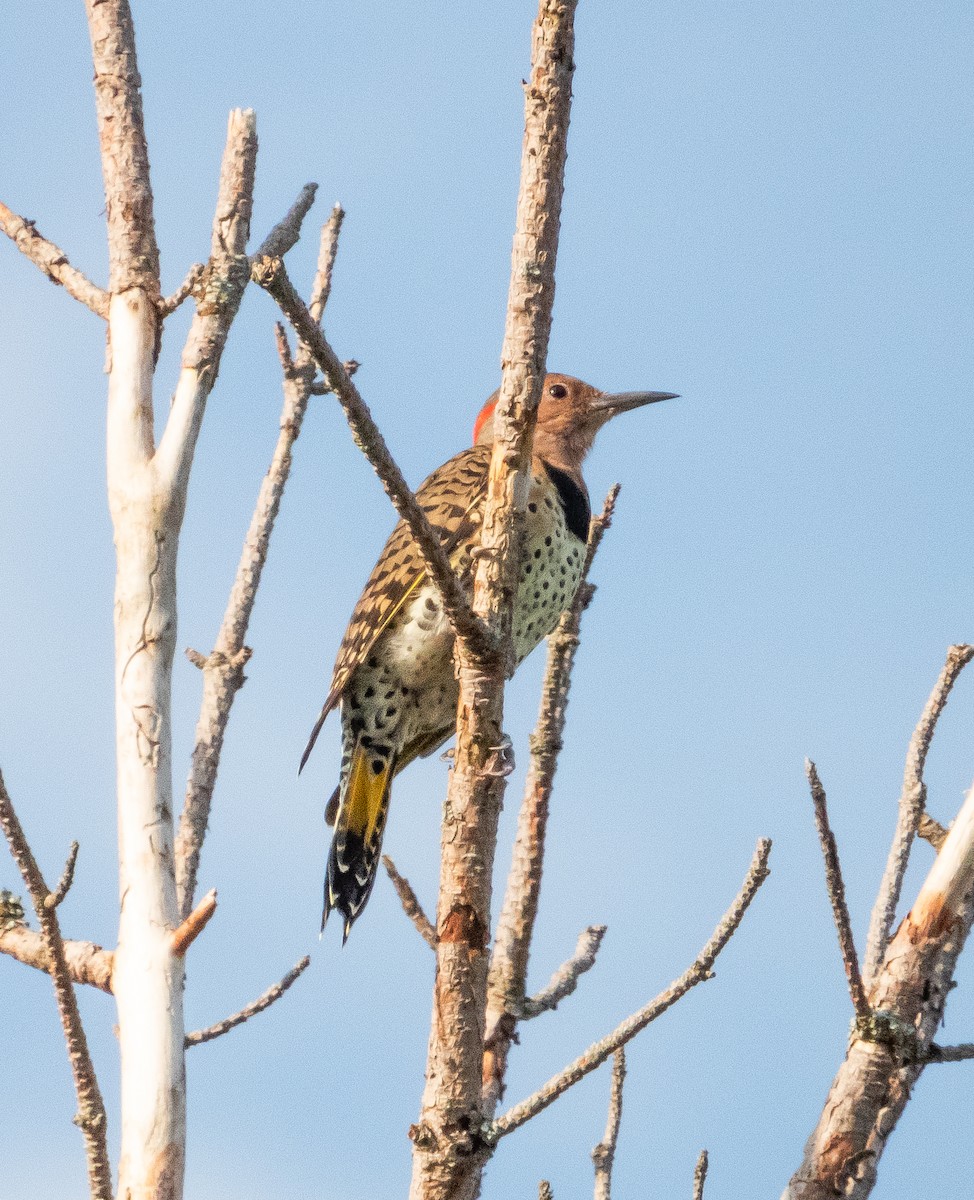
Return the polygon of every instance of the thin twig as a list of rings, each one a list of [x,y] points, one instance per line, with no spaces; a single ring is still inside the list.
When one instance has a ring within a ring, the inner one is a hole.
[[[72,841],[64,869],[54,894],[44,902],[50,906],[57,907],[63,902],[72,884],[80,845],[77,841]]]
[[[693,1200],[703,1200],[705,1183],[707,1175],[709,1163],[708,1153],[705,1148],[700,1153],[694,1172],[693,1187]]]
[[[175,956],[183,957],[214,915],[217,907],[217,894],[215,889],[211,889],[194,909],[173,932],[171,938],[172,951]]]
[[[926,791],[923,779],[924,763],[939,719],[953,686],[964,667],[974,656],[974,646],[961,644],[949,647],[945,664],[925,706],[909,744],[898,811],[897,825],[880,888],[871,916],[864,966],[865,981],[869,987],[878,974],[890,940],[913,839],[925,807]]]
[[[387,855],[382,855],[382,862],[393,884],[405,913],[413,923],[417,930],[430,947],[435,949],[437,940],[436,931],[423,909],[409,881],[399,874],[392,859]]]
[[[805,769],[813,801],[817,829],[825,864],[827,889],[832,908],[852,1002],[857,1018],[867,1019],[871,1011],[865,993],[853,936],[836,842],[830,825],[825,794],[814,763],[806,758]]]
[[[176,291],[169,296],[160,300],[159,307],[160,315],[164,318],[172,314],[192,294],[203,278],[206,268],[203,263],[194,263],[189,269],[185,278]]]
[[[269,988],[259,997],[236,1013],[222,1021],[204,1029],[188,1033],[185,1039],[186,1048],[216,1039],[276,1002],[293,984],[310,964],[310,957],[304,956],[280,981]]]
[[[545,1012],[554,1010],[560,1002],[575,991],[580,977],[595,965],[596,957],[607,929],[604,925],[589,926],[580,934],[574,955],[555,971],[545,988],[533,997],[526,997],[513,1014],[520,1020],[531,1019]]]
[[[484,655],[492,653],[493,645],[482,622],[474,615],[465,591],[451,565],[449,557],[393,458],[367,406],[288,277],[284,264],[277,258],[263,258],[255,261],[253,269],[254,280],[275,299],[318,366],[342,406],[356,443],[366,456],[400,516],[409,527],[428,573],[440,594],[444,610],[457,637],[475,652]]]
[[[318,261],[310,295],[309,310],[313,320],[320,325],[330,294],[334,267],[338,244],[345,213],[340,203],[336,203],[321,230]],[[345,367],[349,375],[354,373],[346,362]]]
[[[964,1043],[951,1046],[942,1046],[938,1044],[931,1044],[928,1050],[926,1061],[930,1063],[952,1063],[974,1059],[974,1043]]]
[[[602,1141],[597,1144],[591,1153],[595,1169],[594,1200],[611,1200],[611,1179],[622,1114],[623,1090],[626,1073],[625,1050],[621,1047],[614,1053],[610,1098],[606,1128]]]
[[[114,961],[113,952],[91,942],[66,939],[62,941],[65,965],[72,980],[75,984],[89,985],[107,993],[112,993],[111,977]],[[21,924],[11,924],[0,928],[0,953],[10,956],[23,964],[52,974],[52,961],[43,935]]]
[[[330,395],[334,394],[333,390],[326,381],[321,380],[317,380],[311,384],[310,390],[312,395]],[[342,365],[349,378],[352,378],[361,365],[357,360],[345,360]],[[305,350],[302,343],[298,355]]]
[[[491,1140],[496,1140],[511,1133],[546,1108],[563,1093],[606,1060],[695,986],[713,977],[712,970],[714,962],[738,928],[747,910],[769,873],[767,864],[771,848],[771,839],[760,839],[746,877],[738,895],[715,929],[713,934],[692,965],[660,995],[620,1024],[611,1034],[592,1045],[587,1051],[530,1097],[515,1106],[491,1125]]]
[[[65,287],[68,294],[102,318],[108,318],[109,294],[90,281],[82,272],[71,266],[65,252],[38,232],[33,222],[14,213],[5,205],[0,202],[0,228],[14,243],[21,252],[31,261],[54,283]]]
[[[79,1011],[70,972],[67,967],[56,907],[48,902],[51,895],[28,843],[0,772],[0,822],[13,856],[30,894],[46,947],[58,1007],[72,1071],[79,1109],[75,1122],[81,1129],[85,1142],[91,1200],[112,1200],[112,1175],[106,1141],[106,1114]]]
[[[203,694],[190,770],[176,844],[176,872],[180,914],[185,917],[192,907],[201,851],[209,817],[223,743],[233,701],[244,681],[243,669],[250,652],[244,644],[268,551],[269,543],[292,466],[293,446],[300,432],[307,406],[313,366],[293,364],[283,329],[278,327],[277,338],[283,369],[283,401],[278,438],[268,470],[262,482],[212,656],[201,660],[204,673]],[[333,264],[341,218],[334,213],[322,230],[322,247],[319,262]],[[317,296],[327,295],[331,278],[317,277],[314,285]]]
[[[580,583],[569,609],[564,613],[555,632],[549,637],[539,716],[531,740],[531,757],[520,810],[512,861],[488,974],[487,1031],[483,1075],[485,1108],[492,1114],[503,1093],[507,1060],[519,1013],[523,1012],[530,949],[538,908],[549,810],[558,756],[562,745],[573,664],[578,645],[582,614],[595,591],[586,579],[595,555],[611,521],[619,490],[616,484],[608,493],[601,513],[591,524]]]
[[[255,259],[267,256],[282,257],[287,254],[299,240],[303,221],[313,205],[318,185],[312,182],[304,185],[288,212],[268,234],[253,257]]]

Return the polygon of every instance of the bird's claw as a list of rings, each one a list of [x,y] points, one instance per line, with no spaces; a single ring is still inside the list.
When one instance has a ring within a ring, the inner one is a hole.
[[[508,735],[502,733],[502,739],[500,745],[487,748],[489,752],[482,771],[483,775],[492,777],[505,778],[515,770],[515,760],[512,740]]]

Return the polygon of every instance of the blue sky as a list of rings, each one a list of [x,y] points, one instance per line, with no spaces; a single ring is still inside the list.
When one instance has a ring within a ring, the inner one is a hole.
[[[843,1050],[850,1015],[801,766],[812,755],[828,790],[860,947],[888,845],[908,737],[951,642],[974,639],[971,611],[972,25],[969,4],[582,1],[577,20],[577,70],[550,365],[609,389],[663,388],[683,398],[622,418],[603,433],[586,470],[593,495],[622,482],[618,516],[593,572],[599,595],[586,618],[557,790],[531,985],[540,987],[589,922],[610,927],[597,967],[558,1011],[524,1028],[507,1095],[516,1102],[686,967],[735,893],[758,835],[773,837],[772,877],[709,982],[633,1044],[615,1179],[618,1195],[687,1195],[698,1149],[711,1150],[710,1199],[778,1195],[798,1161]],[[309,178],[321,183],[319,219],[338,198],[348,211],[326,328],[338,353],[364,363],[358,381],[409,479],[416,480],[467,443],[475,414],[498,379],[533,4],[199,4],[135,5],[166,290],[206,251],[227,109],[254,106],[261,140],[254,233],[259,239]],[[283,1002],[230,1037],[191,1052],[188,1196],[244,1200],[405,1194],[427,1037],[433,961],[382,881],[346,949],[316,938],[326,838],[320,814],[337,770],[337,725],[329,724],[301,781],[294,773],[351,607],[392,522],[391,510],[330,399],[319,399],[306,422],[249,639],[256,651],[232,719],[200,883],[220,890],[220,911],[190,957],[186,1020],[197,1028],[241,1006],[310,950],[314,965]],[[103,336],[98,321],[0,245],[0,765],[46,871],[55,877],[72,837],[83,844],[75,887],[62,912],[67,933],[111,944],[115,930],[111,659],[112,542],[104,495]],[[102,197],[83,5],[9,2],[0,65],[5,84],[0,193],[100,283],[106,278]],[[252,290],[235,325],[200,440],[182,546],[180,646],[211,646],[277,424],[281,390],[270,300]],[[73,1095],[48,981],[1,961],[4,1192],[50,1200],[86,1195]],[[877,1200],[966,1196],[974,1065],[928,1070],[883,1162]],[[502,1146],[487,1174],[484,1197],[532,1196],[544,1176],[560,1198],[587,1193],[610,1084],[603,1070]],[[432,909],[446,766],[435,760],[413,766],[397,783],[386,847]],[[948,821],[970,781],[974,678],[960,680],[927,766],[931,811]],[[510,688],[507,723],[524,767],[542,662],[537,653]],[[83,996],[94,1053],[109,1098],[117,1081],[110,1000]],[[184,661],[176,666],[176,763],[188,766],[200,679]],[[971,963],[962,963],[943,1041],[974,1037]],[[156,395],[164,412],[188,316],[169,322]],[[313,222],[290,267],[307,287],[316,245]],[[499,863],[506,861],[522,772],[509,787]],[[931,853],[921,844],[908,885],[914,892]],[[8,862],[0,886],[18,887]]]

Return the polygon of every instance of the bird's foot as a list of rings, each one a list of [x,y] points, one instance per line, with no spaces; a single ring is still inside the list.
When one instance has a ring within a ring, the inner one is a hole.
[[[507,778],[515,769],[515,759],[513,745],[509,735],[503,734],[501,742],[498,746],[489,747],[489,753],[482,770],[482,774],[493,777]]]

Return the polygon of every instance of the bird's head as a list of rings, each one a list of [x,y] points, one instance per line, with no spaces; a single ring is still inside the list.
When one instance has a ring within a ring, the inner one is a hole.
[[[534,452],[556,467],[577,471],[593,443],[598,430],[614,416],[648,404],[676,397],[672,392],[645,392],[606,393],[578,379],[563,374],[547,374],[539,406],[534,439]],[[492,444],[494,433],[494,411],[499,398],[499,390],[491,396],[481,411],[474,426],[474,444]]]

